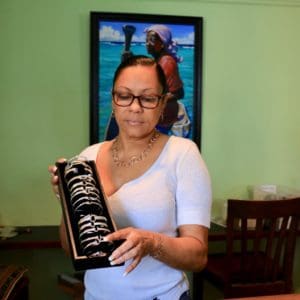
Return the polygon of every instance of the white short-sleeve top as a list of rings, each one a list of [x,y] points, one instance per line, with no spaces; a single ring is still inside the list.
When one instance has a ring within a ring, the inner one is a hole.
[[[209,227],[210,223],[211,197],[211,185],[208,170],[196,144],[191,140],[179,137],[171,136],[167,142],[158,158],[148,170],[141,176],[124,184],[120,189],[107,198],[113,218],[118,229],[130,226],[162,233],[172,237],[176,237],[178,226],[186,224],[197,224]],[[179,299],[180,295],[188,289],[188,283],[182,271],[174,269],[161,262],[147,255],[134,270],[126,276],[122,276],[125,270],[126,266],[87,270],[85,277],[85,284],[86,290],[85,299],[90,300],[130,299],[141,300],[152,300],[156,298],[160,300],[170,300]],[[86,148],[80,155],[84,156],[91,160],[96,160],[101,143]]]

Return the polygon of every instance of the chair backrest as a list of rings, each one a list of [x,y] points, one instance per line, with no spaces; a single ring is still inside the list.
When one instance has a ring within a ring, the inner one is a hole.
[[[300,198],[276,200],[239,200],[229,199],[227,211],[227,234],[226,249],[228,268],[227,286],[243,289],[248,288],[250,293],[252,288],[262,289],[262,294],[274,294],[287,293],[293,291],[293,283],[292,278],[294,257],[297,232],[299,230],[300,208]]]

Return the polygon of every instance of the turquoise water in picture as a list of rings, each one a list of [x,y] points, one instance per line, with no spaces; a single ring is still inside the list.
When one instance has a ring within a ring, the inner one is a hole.
[[[99,55],[100,59],[99,72],[99,140],[104,140],[106,129],[111,112],[111,95],[112,83],[114,72],[120,62],[122,53],[124,47],[122,43],[104,42],[99,42]],[[194,47],[188,46],[178,46],[178,55],[183,56],[183,61],[179,65],[179,69],[180,75],[184,84],[185,97],[181,100],[185,106],[191,121],[193,125],[193,110],[194,94],[193,90],[194,82],[194,71],[193,67],[194,57]],[[131,46],[131,51],[135,54],[142,54],[147,55],[146,48],[144,43],[133,43]]]

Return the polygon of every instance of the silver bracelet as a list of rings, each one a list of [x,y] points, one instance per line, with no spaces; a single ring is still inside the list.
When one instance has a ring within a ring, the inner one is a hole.
[[[158,240],[158,244],[153,254],[151,254],[152,257],[156,259],[162,258],[161,257],[163,253],[163,241],[161,236],[159,234],[157,240]]]

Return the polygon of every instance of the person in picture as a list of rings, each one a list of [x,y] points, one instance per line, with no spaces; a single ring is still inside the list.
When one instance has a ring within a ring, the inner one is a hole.
[[[177,47],[176,42],[173,41],[170,29],[164,25],[156,24],[145,29],[146,35],[146,45],[148,53],[152,55],[157,62],[162,68],[167,80],[168,92],[166,96],[166,107],[163,115],[159,123],[159,129],[168,133],[175,122],[178,121],[178,101],[184,97],[184,91],[183,84],[179,72],[178,65],[183,59],[177,55]]]
[[[184,86],[179,71],[178,65],[183,59],[177,55],[178,48],[176,43],[172,38],[172,32],[166,25],[156,24],[145,29],[146,37],[146,48],[148,53],[153,56],[157,63],[161,66],[167,81],[166,106],[164,113],[161,117],[157,126],[157,129],[162,132],[168,134],[173,134],[177,136],[188,137],[190,136],[191,126],[191,122],[184,104],[179,100],[184,98]],[[134,54],[129,50],[132,36],[135,31],[135,27],[131,25],[127,25],[123,27],[125,38],[125,48],[123,52],[121,60],[125,60]],[[107,128],[106,139],[111,139],[115,137],[118,131],[117,124],[112,116]]]

